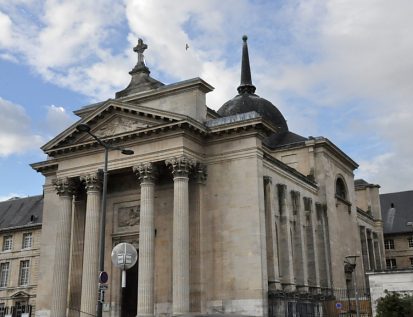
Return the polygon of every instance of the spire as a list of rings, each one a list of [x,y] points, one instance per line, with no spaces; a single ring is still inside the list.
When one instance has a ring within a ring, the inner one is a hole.
[[[245,34],[242,38],[243,42],[242,58],[241,75],[241,81],[240,85],[237,89],[239,94],[247,93],[252,94],[255,92],[256,88],[253,84],[252,86],[251,73],[249,59],[247,40],[248,38]]]

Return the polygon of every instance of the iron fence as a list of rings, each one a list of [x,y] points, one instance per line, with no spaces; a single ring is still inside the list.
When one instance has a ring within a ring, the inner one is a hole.
[[[32,305],[18,305],[14,306],[1,306],[0,309],[0,317],[32,317],[32,309],[33,309]]]
[[[268,304],[269,310],[269,317],[356,317],[358,307],[359,317],[372,317],[371,308],[371,297],[368,289],[326,289],[321,291],[314,291],[306,293],[296,292],[291,292],[273,291],[269,292]]]

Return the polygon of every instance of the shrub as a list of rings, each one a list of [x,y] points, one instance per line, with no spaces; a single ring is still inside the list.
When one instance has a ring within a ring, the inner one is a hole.
[[[389,292],[385,289],[385,296],[378,299],[377,304],[377,317],[413,317],[413,295],[402,295],[396,292]]]

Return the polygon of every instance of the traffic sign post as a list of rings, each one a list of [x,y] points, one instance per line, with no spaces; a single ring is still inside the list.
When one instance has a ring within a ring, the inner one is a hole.
[[[137,252],[134,246],[128,243],[120,243],[113,248],[111,256],[114,266],[119,267],[122,271],[122,288],[126,288],[126,271],[134,266],[137,260]]]

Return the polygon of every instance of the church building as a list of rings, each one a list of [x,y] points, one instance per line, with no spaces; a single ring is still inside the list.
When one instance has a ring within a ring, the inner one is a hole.
[[[365,286],[364,270],[368,259],[360,260],[367,251],[378,266],[382,265],[383,243],[380,210],[361,218],[357,205],[353,171],[359,166],[354,161],[325,137],[303,137],[291,132],[283,115],[271,102],[257,95],[252,81],[246,36],[243,36],[241,81],[235,97],[224,103],[217,112],[208,107],[206,96],[214,87],[198,77],[166,85],[151,77],[142,52],[148,47],[140,40],[134,50],[138,55],[138,62],[130,73],[131,81],[128,87],[116,93],[115,98],[84,107],[74,112],[80,119],[42,147],[48,157],[46,161],[32,164],[33,168],[45,176],[40,261],[36,305],[36,317],[79,317],[96,316],[96,308],[99,297],[99,249],[102,202],[105,206],[103,267],[110,277],[106,284],[102,308],[104,317],[139,317],[191,315],[299,316],[321,316],[323,298],[331,297],[335,288],[349,287],[348,271],[344,267],[345,259],[361,257],[354,267],[354,277],[360,287]],[[121,271],[111,263],[112,248],[122,242],[133,244],[139,254],[137,264],[127,271],[126,288],[121,288]],[[371,236],[376,239],[369,249],[360,241],[361,221],[368,221]],[[103,184],[105,155],[107,160],[108,182]]]

